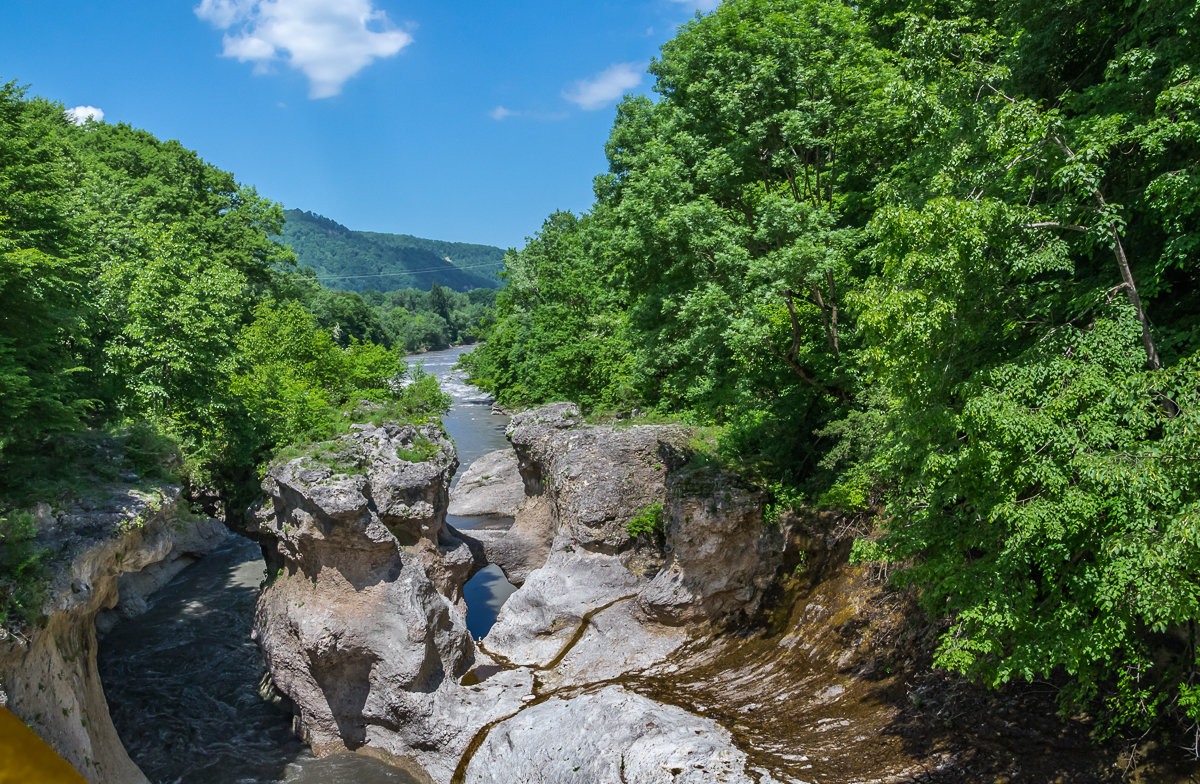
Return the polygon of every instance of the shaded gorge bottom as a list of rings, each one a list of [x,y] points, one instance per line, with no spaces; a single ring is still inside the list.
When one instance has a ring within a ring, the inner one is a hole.
[[[318,760],[292,732],[290,711],[265,700],[260,693],[266,670],[250,634],[255,605],[266,570],[257,544],[234,535],[220,548],[187,569],[153,597],[150,609],[143,615],[117,623],[100,641],[99,670],[114,724],[132,759],[154,784],[270,784],[275,782],[337,784],[417,784],[408,774],[367,757],[342,754]]]

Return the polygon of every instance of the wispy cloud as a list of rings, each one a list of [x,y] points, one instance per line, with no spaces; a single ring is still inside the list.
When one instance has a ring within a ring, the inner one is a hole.
[[[646,63],[619,63],[611,66],[593,78],[576,81],[572,88],[563,92],[563,96],[568,100],[578,105],[585,110],[596,110],[612,104],[625,94],[641,84]]]
[[[77,125],[82,125],[90,118],[98,122],[102,121],[104,117],[104,112],[99,108],[91,106],[83,105],[64,110],[70,121]]]
[[[499,105],[488,113],[491,118],[498,121],[501,121],[508,117],[513,116],[519,113],[509,109],[501,105]]]
[[[374,9],[372,0],[203,0],[193,9],[198,17],[225,31],[223,55],[254,63],[256,73],[265,72],[273,62],[280,59],[309,78],[311,98],[325,98],[339,94],[345,82],[379,58],[393,57],[413,41],[411,34],[393,27],[384,11]]]

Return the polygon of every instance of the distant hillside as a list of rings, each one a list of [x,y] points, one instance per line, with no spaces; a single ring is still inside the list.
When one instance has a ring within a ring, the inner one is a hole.
[[[328,287],[352,291],[378,290],[389,291],[405,288],[430,289],[433,283],[460,291],[476,288],[499,288],[501,283],[496,273],[502,268],[503,250],[493,246],[437,241],[406,235],[353,231],[332,220],[308,211],[285,210],[286,223],[279,241],[294,248],[301,265],[316,269],[319,280]]]

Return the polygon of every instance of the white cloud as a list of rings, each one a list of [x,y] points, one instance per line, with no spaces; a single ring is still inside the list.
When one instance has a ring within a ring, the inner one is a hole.
[[[719,4],[720,0],[671,0],[671,2],[682,5],[688,5],[701,12],[707,13],[715,9]]]
[[[513,116],[519,113],[508,109],[501,105],[499,105],[488,113],[491,118],[498,121],[501,121],[510,116]]]
[[[602,108],[615,102],[642,82],[645,63],[619,63],[611,66],[593,78],[577,81],[571,89],[563,92],[565,98],[586,110],[594,110]]]
[[[83,105],[71,108],[64,111],[70,121],[77,125],[82,125],[90,118],[98,122],[102,121],[104,117],[104,112],[100,109],[96,107]]]
[[[339,94],[345,82],[377,59],[394,56],[413,41],[411,34],[392,26],[384,11],[373,9],[373,0],[202,0],[194,10],[197,16],[226,31],[223,55],[254,63],[256,73],[263,73],[273,61],[282,60],[309,78],[311,98],[324,98]]]

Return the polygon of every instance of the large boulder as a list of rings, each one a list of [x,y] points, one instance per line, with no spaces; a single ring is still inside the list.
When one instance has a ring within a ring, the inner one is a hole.
[[[543,568],[533,571],[520,590],[513,594],[501,609],[495,625],[486,637],[487,650],[514,664],[545,667],[567,650],[580,628],[594,613],[617,601],[634,597],[645,586],[645,580],[629,572],[616,557],[583,551],[553,553]]]
[[[519,468],[529,495],[544,495],[552,500],[552,514],[557,536],[556,547],[570,546],[607,554],[621,554],[624,562],[638,573],[653,574],[662,563],[645,550],[639,551],[626,525],[651,505],[663,502],[666,474],[681,463],[688,434],[685,428],[669,426],[609,427],[582,427],[578,409],[572,404],[557,404],[513,416],[507,432],[518,456]]]
[[[295,706],[297,728],[319,756],[359,748],[410,770],[419,780],[448,781],[457,760],[480,726],[517,709],[533,687],[528,671],[506,673],[472,689],[458,683],[477,660],[476,650],[458,607],[463,582],[478,566],[469,549],[444,522],[448,485],[456,463],[453,447],[435,426],[363,426],[321,451],[272,468],[263,483],[268,498],[255,515],[257,537],[263,546],[271,574],[256,608],[254,635],[264,654],[275,685]]]
[[[518,466],[517,456],[511,448],[491,452],[477,459],[459,477],[450,494],[449,514],[462,517],[515,517],[525,501],[525,489]]]
[[[557,784],[708,784],[716,781],[731,784],[765,784],[773,779],[747,773],[747,756],[736,748],[728,731],[712,721],[654,701],[616,686],[608,686],[597,692],[568,699],[552,698],[528,708],[494,727],[471,758],[462,781],[466,784],[511,784],[515,782],[553,782]]]
[[[463,611],[462,587],[480,566],[466,545],[445,522],[451,480],[458,465],[455,448],[437,425],[386,424],[353,426],[350,433],[335,441],[310,447],[307,454],[272,468],[264,484],[268,499],[258,514],[262,520],[293,515],[296,519],[268,532],[263,547],[269,570],[276,571],[288,562],[311,570],[332,559],[340,563],[347,578],[357,585],[369,583],[393,568],[395,546],[407,547],[420,561],[437,589]],[[310,523],[305,536],[289,536],[292,527]]]

